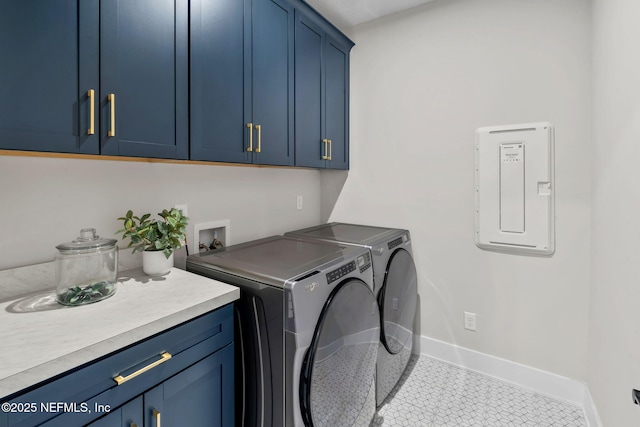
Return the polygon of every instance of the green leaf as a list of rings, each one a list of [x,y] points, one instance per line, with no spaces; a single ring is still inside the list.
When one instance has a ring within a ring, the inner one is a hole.
[[[168,228],[166,223],[162,222],[159,222],[157,223],[158,229],[162,234],[164,234],[168,233]]]

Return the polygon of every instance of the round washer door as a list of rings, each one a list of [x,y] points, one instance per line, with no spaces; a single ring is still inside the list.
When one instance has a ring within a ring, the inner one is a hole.
[[[379,314],[376,300],[369,286],[357,279],[349,279],[336,287],[324,305],[311,343],[303,362],[300,385],[300,401],[302,417],[307,427],[337,427],[368,426],[375,413],[375,371],[380,332]]]
[[[416,308],[417,296],[417,273],[413,259],[408,251],[404,249],[398,249],[391,256],[388,263],[382,288],[379,295],[382,329],[381,340],[388,352],[392,354],[398,354],[403,348],[412,346],[413,322]]]

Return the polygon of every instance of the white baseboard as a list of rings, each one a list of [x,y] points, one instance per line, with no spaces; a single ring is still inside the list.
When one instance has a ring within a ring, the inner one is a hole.
[[[585,392],[583,404],[582,406],[585,412],[585,416],[587,420],[589,427],[602,427],[602,423],[596,409],[595,403],[587,386],[585,384]]]
[[[510,382],[544,395],[582,407],[589,427],[598,427],[602,426],[589,390],[585,383],[535,368],[455,345],[424,336],[414,337],[415,348],[420,353],[479,373]]]

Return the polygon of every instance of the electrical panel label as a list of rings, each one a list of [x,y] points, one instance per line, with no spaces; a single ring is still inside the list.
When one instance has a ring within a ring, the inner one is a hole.
[[[524,156],[524,144],[520,142],[518,143],[504,143],[500,145],[500,155],[501,159],[500,170],[500,230],[504,232],[521,233],[525,232],[525,195]]]

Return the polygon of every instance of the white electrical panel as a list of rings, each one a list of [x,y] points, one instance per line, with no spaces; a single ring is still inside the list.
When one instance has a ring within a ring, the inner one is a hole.
[[[475,236],[476,245],[483,249],[507,252],[543,255],[551,255],[555,250],[554,213],[554,129],[550,123],[539,123],[479,128],[476,133],[476,147],[475,182],[476,188],[475,215],[476,219]]]

